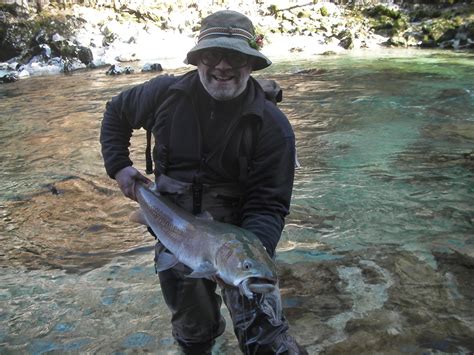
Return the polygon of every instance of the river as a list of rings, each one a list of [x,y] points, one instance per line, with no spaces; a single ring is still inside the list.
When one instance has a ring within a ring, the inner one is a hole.
[[[351,54],[319,56],[309,60],[281,60],[256,76],[276,79],[284,91],[281,109],[287,114],[295,130],[300,168],[296,174],[292,208],[278,250],[278,261],[282,266],[282,289],[285,311],[297,337],[311,352],[344,353],[363,338],[362,329],[376,339],[355,353],[416,353],[431,351],[466,353],[474,350],[473,271],[474,233],[474,55],[470,53],[389,49],[379,52],[355,52]],[[143,228],[127,221],[136,204],[123,198],[114,182],[106,176],[100,154],[99,127],[106,101],[121,90],[154,77],[153,72],[107,77],[103,68],[64,75],[39,76],[0,86],[0,353],[133,352],[177,353],[172,339],[168,312],[164,304],[152,263],[152,241]],[[402,277],[417,277],[436,277],[436,287],[452,308],[427,308],[423,292],[416,290],[420,303],[410,305],[411,314],[405,314],[399,295],[408,292]],[[214,354],[238,354],[228,315],[228,329],[215,345]],[[136,166],[144,170],[145,131],[138,131],[133,138],[131,154]],[[443,325],[440,330],[424,330],[413,336],[411,317],[422,318],[427,325],[451,316],[459,321]],[[325,313],[312,302],[321,299],[324,287],[331,284],[340,303],[327,305]],[[314,285],[320,285],[320,293],[301,295],[287,274],[300,275],[308,293]],[[382,323],[388,327],[381,336],[375,336]],[[307,272],[315,269],[310,285]],[[466,260],[458,266],[452,258]],[[186,69],[168,71],[177,75]],[[461,315],[452,315],[455,308]]]

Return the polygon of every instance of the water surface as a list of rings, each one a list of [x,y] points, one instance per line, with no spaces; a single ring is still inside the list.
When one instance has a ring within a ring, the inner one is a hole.
[[[394,246],[414,252],[417,257],[436,267],[432,254],[436,250],[472,248],[474,243],[474,59],[473,54],[431,51],[387,51],[382,52],[316,57],[310,60],[284,61],[257,75],[276,79],[284,90],[284,101],[279,105],[290,119],[297,137],[298,158],[302,166],[297,172],[291,213],[280,244],[278,260],[288,262],[335,259],[343,252],[377,246]],[[2,352],[127,351],[155,351],[175,353],[168,318],[151,264],[151,240],[142,227],[128,222],[128,216],[137,206],[122,197],[114,183],[104,173],[98,140],[100,122],[106,101],[123,89],[152,78],[154,73],[109,77],[99,69],[64,75],[34,77],[0,87],[0,268],[0,348]],[[144,170],[144,131],[134,134],[131,154],[136,166]],[[230,326],[215,348],[216,353],[232,354],[236,345]]]

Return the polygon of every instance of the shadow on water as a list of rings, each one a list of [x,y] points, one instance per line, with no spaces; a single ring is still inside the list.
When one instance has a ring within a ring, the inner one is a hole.
[[[315,60],[276,64],[259,75],[276,79],[284,90],[284,99],[280,106],[294,126],[301,169],[297,170],[291,211],[279,245],[278,262],[284,309],[296,337],[312,354],[462,352],[474,351],[472,296],[474,248],[474,73],[471,54],[455,53],[386,51],[378,55],[318,56]],[[153,73],[106,77],[102,69],[65,76],[35,77],[0,87],[0,319],[0,352],[149,352],[176,353],[169,323],[169,314],[158,291],[152,263],[153,240],[144,227],[128,222],[128,216],[138,205],[125,199],[104,172],[98,140],[100,122],[106,101],[121,90],[151,78]],[[144,170],[145,133],[139,130],[133,137],[131,156],[136,166]],[[236,343],[227,313],[228,328],[216,344],[215,354],[235,354]]]

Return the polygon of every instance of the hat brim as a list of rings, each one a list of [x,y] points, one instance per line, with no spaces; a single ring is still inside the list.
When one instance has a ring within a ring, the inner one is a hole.
[[[251,47],[247,41],[233,37],[227,36],[220,36],[202,40],[188,52],[184,63],[187,64],[197,65],[199,58],[199,52],[207,49],[218,48],[232,50],[240,52],[253,57],[254,59],[254,63],[252,67],[253,70],[261,70],[271,65],[272,63],[269,59],[257,50]]]

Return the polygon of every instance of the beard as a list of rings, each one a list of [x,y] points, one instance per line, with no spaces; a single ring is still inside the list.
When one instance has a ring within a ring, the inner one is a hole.
[[[247,66],[242,68],[235,69],[231,68],[223,70],[215,68],[211,68],[204,65],[198,65],[198,71],[201,83],[209,94],[210,96],[219,101],[225,101],[233,99],[240,95],[245,90],[251,71],[251,67]]]

